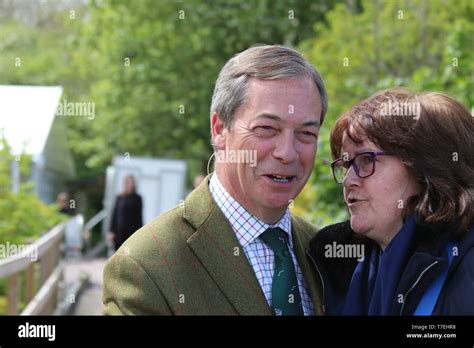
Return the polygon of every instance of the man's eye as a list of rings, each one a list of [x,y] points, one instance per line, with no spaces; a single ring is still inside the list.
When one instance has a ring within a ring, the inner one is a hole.
[[[272,136],[276,134],[278,130],[276,128],[269,126],[258,126],[254,128],[254,132],[255,132],[257,136],[267,137]]]
[[[305,132],[300,132],[298,136],[301,141],[306,142],[316,142],[317,140],[317,136],[315,133],[307,131],[303,131]]]

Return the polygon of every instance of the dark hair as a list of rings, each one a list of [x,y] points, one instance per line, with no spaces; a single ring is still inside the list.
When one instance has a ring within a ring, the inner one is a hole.
[[[460,238],[468,229],[473,219],[474,175],[474,119],[464,105],[446,94],[434,92],[427,92],[416,94],[401,88],[396,88],[379,92],[354,106],[339,118],[332,129],[330,139],[333,158],[341,157],[342,138],[345,134],[358,144],[367,138],[388,153],[397,157],[415,176],[421,188],[420,193],[410,199],[404,211],[404,215],[413,214],[418,223],[426,223],[443,227],[455,228],[455,235]]]

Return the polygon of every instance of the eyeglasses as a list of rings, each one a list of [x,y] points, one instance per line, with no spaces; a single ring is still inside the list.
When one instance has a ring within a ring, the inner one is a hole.
[[[334,178],[337,183],[342,184],[345,177],[350,167],[353,166],[355,172],[358,177],[362,178],[366,178],[374,174],[375,168],[376,156],[383,155],[387,154],[384,152],[363,152],[358,154],[350,160],[346,160],[342,158],[337,159],[331,163],[331,166]]]

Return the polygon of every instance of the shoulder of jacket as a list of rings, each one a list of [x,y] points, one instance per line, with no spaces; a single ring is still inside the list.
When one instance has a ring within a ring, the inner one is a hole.
[[[194,231],[194,230],[183,217],[183,209],[180,205],[163,213],[150,222],[145,225],[138,230],[128,239],[124,243],[119,250],[128,254],[133,254],[133,258],[137,260],[141,258],[146,258],[150,255],[159,255],[160,249],[162,249],[161,252],[168,250],[180,249],[187,248],[187,241]]]
[[[292,222],[294,233],[296,233],[300,235],[309,240],[310,239],[317,233],[319,229],[317,226],[310,222],[298,216],[292,215]]]

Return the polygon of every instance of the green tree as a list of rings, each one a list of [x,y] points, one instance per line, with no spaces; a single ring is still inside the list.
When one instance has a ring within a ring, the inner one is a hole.
[[[96,103],[97,117],[87,131],[88,142],[78,138],[74,145],[74,150],[85,156],[87,167],[104,169],[114,154],[125,154],[178,158],[187,159],[190,167],[190,178],[203,170],[211,153],[209,130],[209,108],[215,80],[220,69],[231,56],[257,43],[275,43],[296,45],[300,40],[314,36],[313,25],[314,21],[322,21],[324,13],[334,2],[324,1],[317,4],[312,1],[192,1],[188,2],[160,1],[143,0],[139,1],[101,1],[91,3],[91,17],[81,34],[83,46],[88,48],[92,63],[99,75],[91,88],[91,99]]]
[[[65,220],[65,217],[57,212],[57,208],[53,206],[48,206],[39,201],[37,197],[31,191],[31,184],[25,181],[20,184],[19,192],[15,193],[11,191],[10,166],[15,157],[11,155],[10,148],[3,135],[0,139],[0,209],[2,216],[0,220],[0,245],[4,245],[8,242],[11,244],[24,244],[36,239],[47,230],[60,222]],[[23,178],[29,177],[27,167],[30,162],[28,154],[21,154],[20,171]]]

